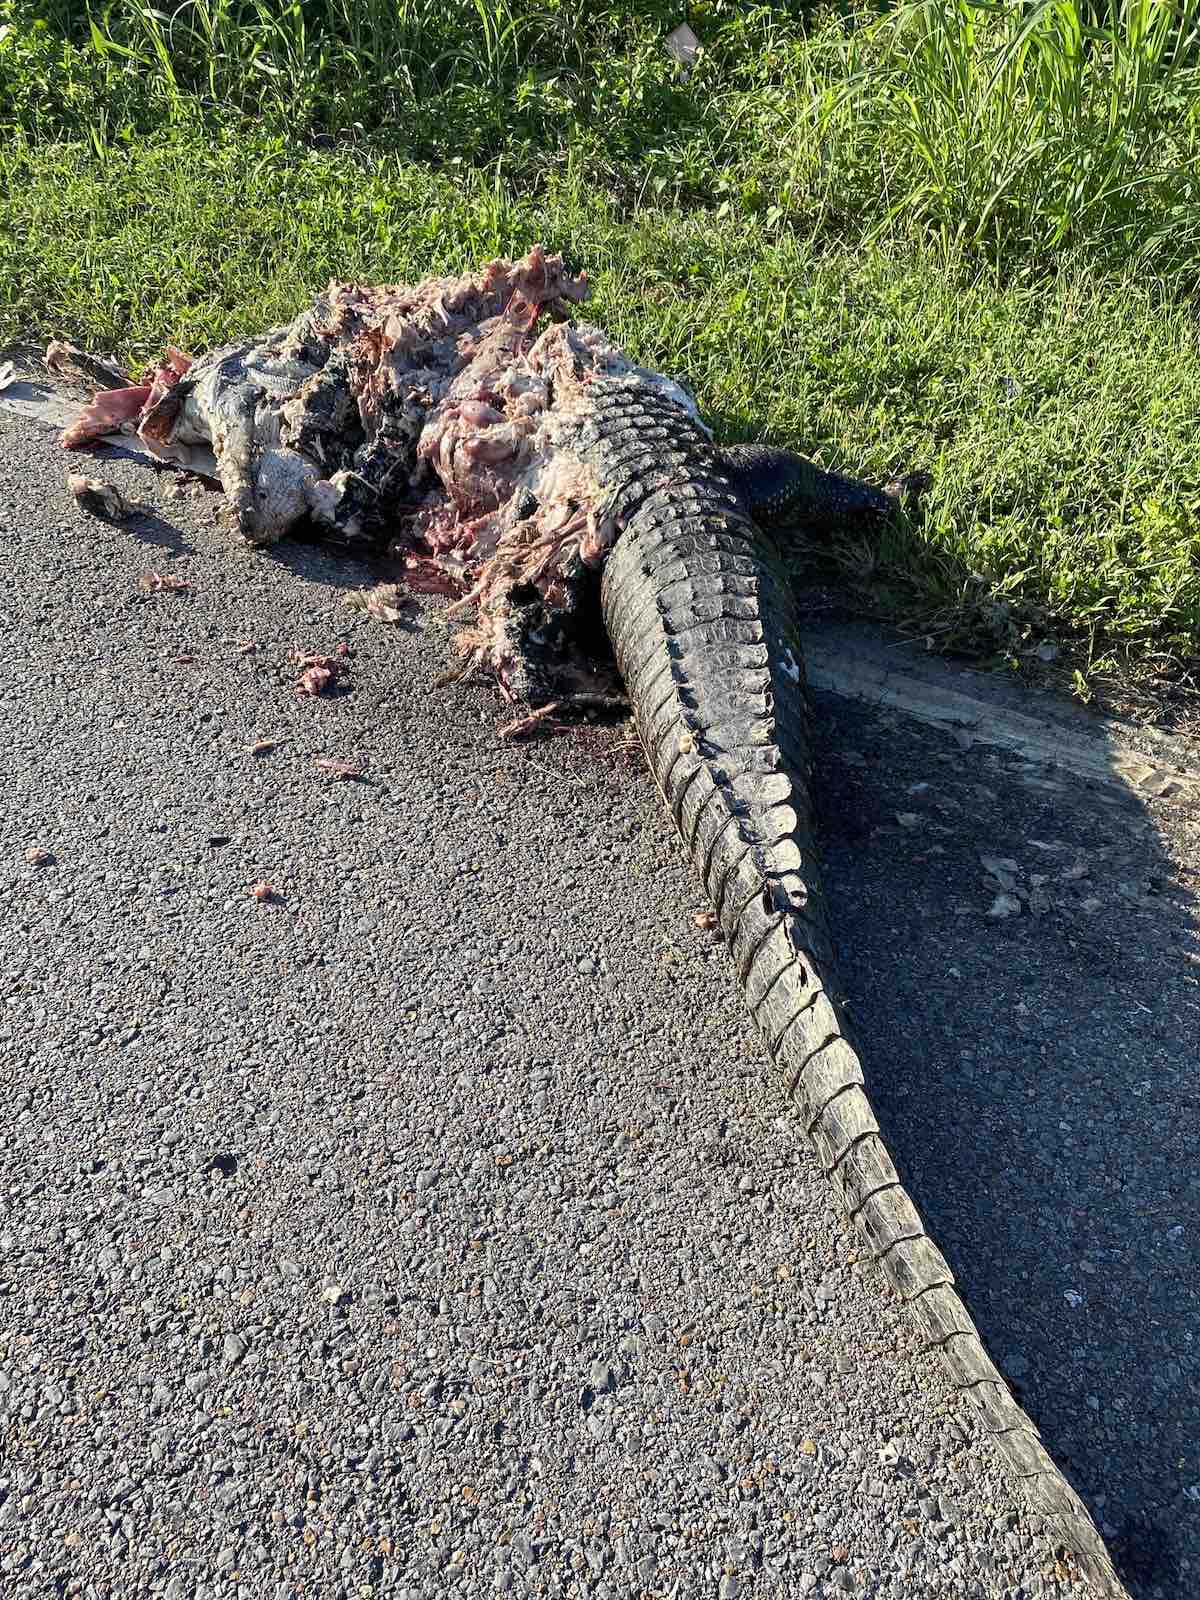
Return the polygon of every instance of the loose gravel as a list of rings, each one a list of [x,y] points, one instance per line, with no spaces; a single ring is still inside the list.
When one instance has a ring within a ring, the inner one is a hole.
[[[2,821],[6,1003],[0,1048],[9,1122],[0,1189],[0,1589],[26,1596],[200,1597],[665,1596],[1032,1597],[1078,1593],[833,1204],[754,1038],[721,944],[692,921],[701,900],[624,726],[521,747],[497,741],[502,709],[489,691],[435,685],[448,651],[436,604],[391,629],[341,604],[364,569],[298,545],[260,556],[237,550],[213,519],[216,500],[119,458],[98,471],[151,509],[120,528],[81,515],[45,436],[0,421],[0,512],[11,575],[5,598],[8,803]],[[977,850],[1017,855],[1009,782],[945,739],[827,705],[829,872],[852,1001],[894,1143],[994,1342],[1102,1517],[1172,1515],[1172,1543],[1131,1579],[1145,1596],[1186,1593],[1196,1579],[1196,1291],[1181,1270],[1195,1239],[1197,1189],[1175,1164],[1196,1117],[1182,1082],[1184,989],[1161,951],[1135,969],[1104,964],[1082,912],[988,922]],[[349,650],[337,692],[297,696],[293,651],[332,653]],[[900,780],[933,782],[962,808],[953,818],[894,790]],[[1096,1000],[1123,980],[1156,1005],[1145,1022]],[[991,787],[1008,824],[981,832],[970,785]],[[191,592],[138,589],[148,568],[187,580]],[[889,791],[891,810],[927,816],[924,832],[875,814]],[[363,767],[362,781],[339,781],[316,757]],[[1097,1270],[1076,1278],[1076,1240]],[[1131,1077],[1152,1028],[1154,1060]],[[1086,1320],[1058,1281],[1087,1295]]]

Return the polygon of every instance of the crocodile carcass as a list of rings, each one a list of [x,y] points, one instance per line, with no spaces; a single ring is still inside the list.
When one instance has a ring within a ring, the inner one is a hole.
[[[122,415],[162,455],[210,443],[239,536],[264,545],[306,523],[346,543],[390,544],[414,586],[452,593],[462,618],[466,662],[490,669],[507,697],[536,706],[570,673],[572,620],[598,599],[654,778],[705,886],[767,1048],[827,1173],[890,1283],[943,1356],[954,1385],[968,1392],[1031,1502],[1101,1595],[1125,1594],[1088,1512],[1052,1460],[991,1359],[886,1150],[838,1001],[809,800],[810,759],[801,651],[794,605],[767,523],[780,514],[817,522],[888,515],[889,497],[777,451],[719,451],[680,384],[636,366],[595,328],[568,319],[587,284],[537,248],[520,262],[493,262],[477,274],[389,288],[337,283],[289,325],[190,361],[173,351],[133,398],[102,394],[64,442],[80,444]]]

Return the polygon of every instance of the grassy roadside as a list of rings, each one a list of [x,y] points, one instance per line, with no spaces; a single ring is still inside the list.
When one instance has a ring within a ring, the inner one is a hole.
[[[610,111],[626,142],[570,134],[522,168],[520,152],[539,138],[540,101],[527,120],[514,115],[490,160],[450,153],[430,105],[404,134],[364,130],[334,146],[312,131],[273,131],[271,115],[218,119],[191,100],[155,104],[145,81],[130,95],[124,132],[95,126],[99,98],[121,109],[96,61],[73,57],[77,126],[51,125],[43,108],[0,148],[0,339],[65,332],[91,345],[142,358],[169,340],[198,348],[289,315],[328,276],[402,278],[525,249],[536,238],[588,267],[596,281],[592,314],[644,361],[684,377],[725,438],[758,436],[804,448],[827,464],[882,479],[900,468],[929,470],[933,482],[919,527],[899,531],[881,549],[840,546],[823,557],[863,599],[945,642],[999,661],[1030,659],[1044,640],[1058,640],[1084,678],[1117,671],[1142,675],[1200,656],[1200,342],[1182,269],[1187,233],[1178,229],[1155,255],[1154,208],[1105,212],[1107,235],[1054,241],[1050,221],[1013,189],[1005,232],[986,237],[934,224],[912,195],[904,218],[879,209],[850,229],[827,187],[798,185],[787,204],[760,204],[772,170],[788,199],[769,133],[789,95],[816,71],[816,44],[791,19],[760,19],[753,46],[720,67],[712,92],[765,103],[734,162],[713,120],[677,113],[675,80],[662,76],[661,23],[648,7],[625,42],[624,74],[610,62],[609,77],[636,86],[638,62],[646,62],[641,102]],[[864,105],[845,128],[844,200],[869,138]],[[1108,250],[1121,219],[1131,228],[1124,265]],[[495,83],[478,102],[491,117],[504,99]],[[687,181],[658,181],[665,167],[691,171]]]

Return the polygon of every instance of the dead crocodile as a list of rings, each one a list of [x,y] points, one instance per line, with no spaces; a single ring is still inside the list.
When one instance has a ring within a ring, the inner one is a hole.
[[[464,615],[464,663],[489,668],[507,698],[534,706],[580,681],[571,623],[597,597],[651,771],[707,891],[758,1028],[823,1167],[890,1284],[944,1360],[954,1387],[964,1390],[1050,1532],[1101,1596],[1125,1595],[1099,1533],[992,1361],[887,1151],[839,1002],[810,802],[811,761],[802,652],[793,598],[768,524],[878,521],[894,509],[889,496],[778,450],[717,448],[682,385],[635,365],[597,330],[566,316],[587,285],[536,248],[522,262],[492,262],[478,274],[406,286],[335,285],[292,324],[191,361],[175,350],[147,376],[136,402],[121,390],[101,396],[64,442],[78,445],[124,416],[165,455],[211,444],[239,534],[259,544],[310,521],[346,542],[389,538],[416,586],[454,593]],[[537,331],[544,310],[560,319]]]

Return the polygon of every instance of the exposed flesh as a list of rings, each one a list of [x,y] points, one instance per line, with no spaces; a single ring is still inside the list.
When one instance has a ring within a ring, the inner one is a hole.
[[[213,351],[192,362],[173,351],[142,385],[101,393],[61,440],[75,447],[118,425],[133,427],[157,454],[183,459],[194,445],[211,444],[237,533],[251,544],[267,544],[306,524],[346,543],[363,542],[399,555],[410,588],[453,596],[453,614],[471,624],[458,636],[465,663],[489,667],[510,699],[525,701],[571,690],[570,674],[550,680],[533,664],[541,644],[548,654],[577,601],[581,580],[598,569],[616,533],[603,488],[573,444],[594,380],[652,386],[696,417],[693,400],[673,381],[635,366],[594,327],[552,319],[588,295],[587,277],[569,275],[560,259],[536,247],[522,261],[494,261],[474,274],[392,286],[335,283],[287,326]]]

